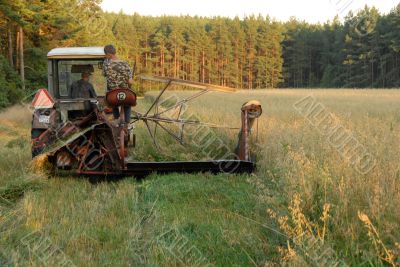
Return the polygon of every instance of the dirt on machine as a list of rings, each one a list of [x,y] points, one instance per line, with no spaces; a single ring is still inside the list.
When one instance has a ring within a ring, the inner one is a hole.
[[[134,107],[140,104],[135,93],[128,88],[121,88],[106,92],[106,81],[102,73],[102,68],[105,57],[103,47],[72,47],[70,48],[55,48],[48,53],[48,89],[39,89],[31,103],[34,109],[31,134],[33,158],[44,154],[53,169],[81,175],[110,176],[144,176],[154,172],[162,173],[177,172],[207,172],[250,173],[254,171],[256,165],[253,157],[250,152],[252,128],[255,122],[260,116],[262,112],[261,104],[257,101],[251,101],[244,103],[240,110],[241,122],[240,127],[229,127],[239,130],[237,147],[232,149],[233,158],[204,161],[182,161],[150,162],[136,161],[127,157],[129,149],[135,149],[137,124],[141,122],[140,126],[146,128],[155,146],[159,146],[157,142],[157,130],[162,131],[170,135],[180,144],[185,145],[184,129],[186,125],[200,125],[216,128],[225,126],[194,120],[185,119],[181,111],[184,105],[196,98],[208,92],[220,92],[231,93],[236,91],[232,88],[159,76],[138,76],[140,80],[163,84],[162,88],[146,112],[141,113],[133,111],[130,123],[125,123],[124,106]],[[73,83],[81,78],[82,73],[90,73],[93,86],[97,94],[96,98],[73,98],[71,92]],[[196,89],[192,95],[186,96],[166,107],[161,105],[161,99],[172,85],[188,87]],[[120,116],[118,120],[114,120],[108,111],[113,108],[120,108]],[[177,125],[179,132],[172,132],[166,125]],[[176,115],[172,117],[167,115],[171,111],[176,111]]]

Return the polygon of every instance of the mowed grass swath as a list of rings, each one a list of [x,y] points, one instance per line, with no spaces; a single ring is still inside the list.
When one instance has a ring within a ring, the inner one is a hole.
[[[255,90],[231,94],[213,93],[198,99],[186,110],[188,116],[193,113],[203,120],[221,124],[240,125],[239,109],[245,100],[259,99],[264,110],[258,125],[258,139],[255,148],[258,169],[253,175],[205,174],[188,175],[182,174],[160,175],[154,174],[141,181],[131,178],[110,182],[93,183],[82,177],[48,177],[42,172],[33,171],[30,165],[29,123],[30,115],[25,107],[16,107],[0,114],[0,163],[2,172],[0,183],[0,266],[29,266],[56,265],[63,258],[78,266],[107,266],[112,265],[149,266],[204,265],[227,266],[255,266],[287,263],[296,266],[328,264],[338,264],[374,266],[398,265],[400,249],[400,191],[398,162],[400,150],[400,92],[391,90]],[[362,173],[332,145],[324,134],[295,108],[294,104],[310,94],[375,158],[375,166],[366,173]],[[163,149],[159,153],[151,144],[142,125],[138,125],[137,148],[130,154],[138,159],[151,160],[193,160],[207,157],[207,153],[200,152],[197,145],[189,142],[186,150],[170,138],[159,133]],[[219,130],[215,132],[233,150],[237,139],[237,131]],[[58,257],[49,256],[34,243],[50,244]],[[153,94],[149,94],[136,108],[144,110]],[[32,242],[21,242],[25,236],[35,236]],[[170,94],[186,95],[186,92],[174,91]]]

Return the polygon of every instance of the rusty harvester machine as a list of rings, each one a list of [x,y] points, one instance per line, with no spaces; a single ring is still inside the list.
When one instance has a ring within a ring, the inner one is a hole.
[[[59,48],[51,50],[48,54],[48,90],[42,89],[38,91],[32,103],[34,110],[32,125],[32,156],[46,155],[49,161],[55,169],[68,170],[76,174],[110,176],[141,176],[154,172],[164,173],[171,172],[253,172],[255,165],[250,154],[250,136],[252,125],[262,112],[260,103],[256,101],[251,101],[244,104],[241,109],[241,118],[242,124],[240,128],[238,144],[235,150],[235,158],[203,161],[149,162],[127,161],[127,150],[135,144],[135,125],[138,121],[143,122],[155,146],[158,146],[156,138],[157,127],[165,132],[184,145],[184,125],[203,125],[215,128],[221,126],[196,120],[184,119],[181,115],[182,106],[188,102],[208,92],[234,92],[232,88],[163,77],[155,77],[141,76],[142,80],[164,83],[164,86],[147,111],[143,113],[133,112],[130,124],[124,123],[124,111],[122,107],[119,121],[113,121],[106,113],[107,107],[137,106],[137,98],[134,92],[128,89],[117,89],[109,92],[104,96],[100,96],[101,92],[106,92],[105,80],[101,72],[102,66],[105,56],[102,47],[82,47],[78,48]],[[97,93],[97,98],[71,98],[71,86],[73,82],[78,80],[83,72],[89,72],[93,75],[91,81]],[[179,100],[167,107],[161,107],[160,102],[162,97],[171,85],[178,85],[194,88],[198,90],[190,96]],[[168,129],[167,124],[173,124],[178,126],[181,132],[175,133]],[[178,111],[178,115],[173,118],[165,114],[174,109]]]

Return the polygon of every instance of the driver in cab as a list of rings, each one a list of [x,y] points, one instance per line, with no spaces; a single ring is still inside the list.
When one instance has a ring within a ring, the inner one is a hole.
[[[81,79],[72,83],[71,88],[71,98],[75,99],[76,98],[81,98],[85,99],[92,98],[97,98],[93,85],[89,82],[91,74],[91,73],[86,71],[82,73],[81,78]]]

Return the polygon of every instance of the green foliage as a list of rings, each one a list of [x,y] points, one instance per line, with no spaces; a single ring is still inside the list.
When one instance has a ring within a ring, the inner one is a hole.
[[[12,69],[7,61],[4,57],[0,55],[0,109],[16,103],[21,99],[24,93],[21,88],[21,82],[19,78],[17,73]]]
[[[34,47],[29,49],[25,52],[26,68],[26,87],[27,93],[30,93],[36,91],[41,88],[47,88],[47,61],[46,56],[47,52],[40,48]]]
[[[250,17],[243,20],[218,17],[209,18],[195,17],[174,17],[170,16],[156,17],[148,17],[135,14],[131,16],[121,14],[106,13],[104,16],[109,26],[104,31],[104,35],[98,37],[106,43],[113,43],[117,46],[120,57],[128,60],[131,64],[136,66],[137,72],[217,84],[239,88],[255,88],[278,87],[282,80],[282,50],[280,44],[283,38],[283,31],[281,24],[264,17]],[[88,45],[93,43],[84,43]]]
[[[50,48],[60,46],[70,46],[87,40],[90,35],[89,28],[99,22],[96,16],[100,9],[98,0],[86,0],[82,1],[74,0],[52,0],[42,1],[38,0],[16,1],[5,0],[0,2],[0,26],[6,30],[0,32],[0,41],[2,45],[1,52],[1,68],[5,70],[0,75],[5,75],[7,78],[0,78],[1,85],[0,92],[0,108],[16,103],[37,89],[47,87],[47,65],[46,54]],[[24,78],[24,83],[18,79],[17,74]],[[20,48],[22,43],[23,49],[23,54]],[[24,66],[22,73],[21,66]],[[21,38],[21,28],[23,33]]]
[[[350,12],[342,25],[336,17],[331,23],[312,25],[302,22],[293,19],[285,24],[286,32],[283,44],[284,70],[284,87],[330,87],[363,88],[367,87],[374,88],[391,88],[400,86],[400,58],[399,43],[400,39],[399,30],[399,6],[386,15],[381,15],[376,8],[365,7],[355,15]]]
[[[243,19],[236,18],[232,19],[219,17],[208,18],[198,17],[148,17],[135,14],[131,16],[121,14],[105,14],[106,19],[112,27],[105,29],[104,36],[106,42],[115,42],[119,48],[121,57],[128,59],[131,64],[136,64],[137,72],[154,74],[249,89],[260,88],[292,87],[296,88],[309,87],[383,87],[399,87],[400,64],[399,37],[399,6],[390,13],[385,15],[379,14],[378,9],[366,7],[355,14],[350,13],[342,24],[337,17],[331,22],[312,25],[292,18],[289,22],[283,23],[274,21],[267,17],[248,16]]]
[[[172,16],[150,17],[137,14],[129,15],[103,12],[100,7],[100,0],[50,0],[44,1],[36,0],[18,1],[5,0],[0,3],[0,26],[6,30],[0,32],[0,52],[8,61],[10,66],[21,74],[20,52],[17,48],[18,38],[18,29],[22,27],[24,34],[25,95],[46,85],[47,79],[46,53],[49,49],[60,46],[101,46],[112,43],[117,47],[119,57],[126,60],[135,67],[136,73],[158,75],[247,89],[287,87],[299,88],[310,87],[339,88],[343,87],[360,88],[368,87],[385,88],[400,87],[400,4],[388,14],[380,14],[377,9],[366,6],[356,14],[350,12],[343,22],[336,18],[323,24],[311,24],[291,18],[288,22],[278,22],[268,17],[250,16],[242,18]],[[0,89],[0,108],[15,103],[8,96],[13,89]],[[142,92],[151,89],[147,83],[143,84],[137,81],[133,87]],[[12,99],[20,98],[19,90]],[[14,87],[21,87],[22,83],[15,83]]]

